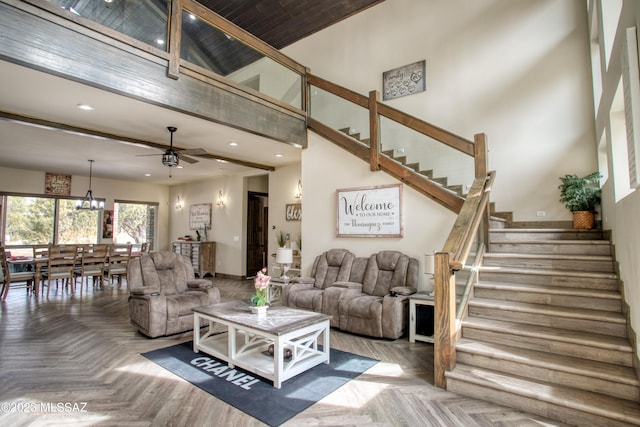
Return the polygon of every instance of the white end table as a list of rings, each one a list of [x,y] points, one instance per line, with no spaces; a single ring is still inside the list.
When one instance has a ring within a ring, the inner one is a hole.
[[[416,306],[429,306],[434,307],[434,296],[425,292],[418,292],[409,296],[409,341],[413,344],[416,340],[419,341],[434,343],[434,339],[433,335],[428,336],[420,334],[416,332],[417,314]],[[435,314],[435,310],[431,311]]]

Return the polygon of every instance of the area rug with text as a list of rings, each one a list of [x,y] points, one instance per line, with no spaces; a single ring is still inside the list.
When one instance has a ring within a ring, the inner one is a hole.
[[[141,354],[150,360],[236,408],[271,426],[277,426],[309,407],[376,364],[377,360],[330,348],[330,364],[321,364],[282,383],[281,389],[274,388],[272,382],[236,367],[230,369],[226,363],[204,353],[194,353],[191,341]]]

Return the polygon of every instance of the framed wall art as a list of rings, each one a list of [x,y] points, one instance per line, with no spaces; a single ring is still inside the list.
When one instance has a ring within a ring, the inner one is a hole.
[[[302,205],[299,203],[295,204],[286,204],[285,207],[285,217],[286,221],[301,221],[301,209]]]
[[[403,233],[401,212],[402,196],[402,184],[348,189],[340,189],[336,191],[337,203],[337,237],[402,237]]]
[[[189,225],[190,229],[192,230],[211,229],[211,215],[212,203],[206,204],[195,204],[190,206]]]
[[[426,60],[422,60],[408,65],[384,72],[383,75],[383,100],[388,100],[421,92],[426,90],[425,72],[426,66]]]
[[[62,195],[69,196],[71,188],[71,182],[72,176],[64,174],[46,172],[45,177],[45,194],[58,195]]]

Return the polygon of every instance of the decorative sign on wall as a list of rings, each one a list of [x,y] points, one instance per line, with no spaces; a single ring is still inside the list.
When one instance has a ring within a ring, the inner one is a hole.
[[[72,176],[63,174],[55,173],[51,173],[47,172],[45,175],[45,194],[60,195],[64,195],[69,196],[71,188],[71,180]]]
[[[426,59],[415,63],[384,72],[383,75],[383,100],[388,100],[421,92],[426,90],[425,72],[426,64]]]
[[[301,221],[301,204],[297,203],[299,204],[286,204],[285,207],[286,220],[289,221]]]
[[[402,237],[401,201],[402,191],[401,184],[384,186],[337,190],[337,237]]]
[[[191,230],[211,229],[211,214],[212,204],[210,203],[208,204],[199,204],[191,205],[190,207],[189,226]]]

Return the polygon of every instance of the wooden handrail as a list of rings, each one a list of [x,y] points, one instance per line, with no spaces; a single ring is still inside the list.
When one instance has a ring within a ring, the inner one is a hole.
[[[434,327],[434,383],[437,387],[446,388],[446,379],[445,372],[452,370],[456,363],[456,342],[458,334],[457,312],[465,312],[471,290],[467,287],[461,306],[456,307],[456,292],[455,271],[461,270],[466,263],[473,243],[482,222],[487,222],[489,198],[496,172],[490,172],[489,176],[476,178],[455,223],[441,252],[435,253],[434,296],[434,308],[435,312]],[[481,234],[480,239],[480,257],[484,251],[485,239],[485,234]]]

